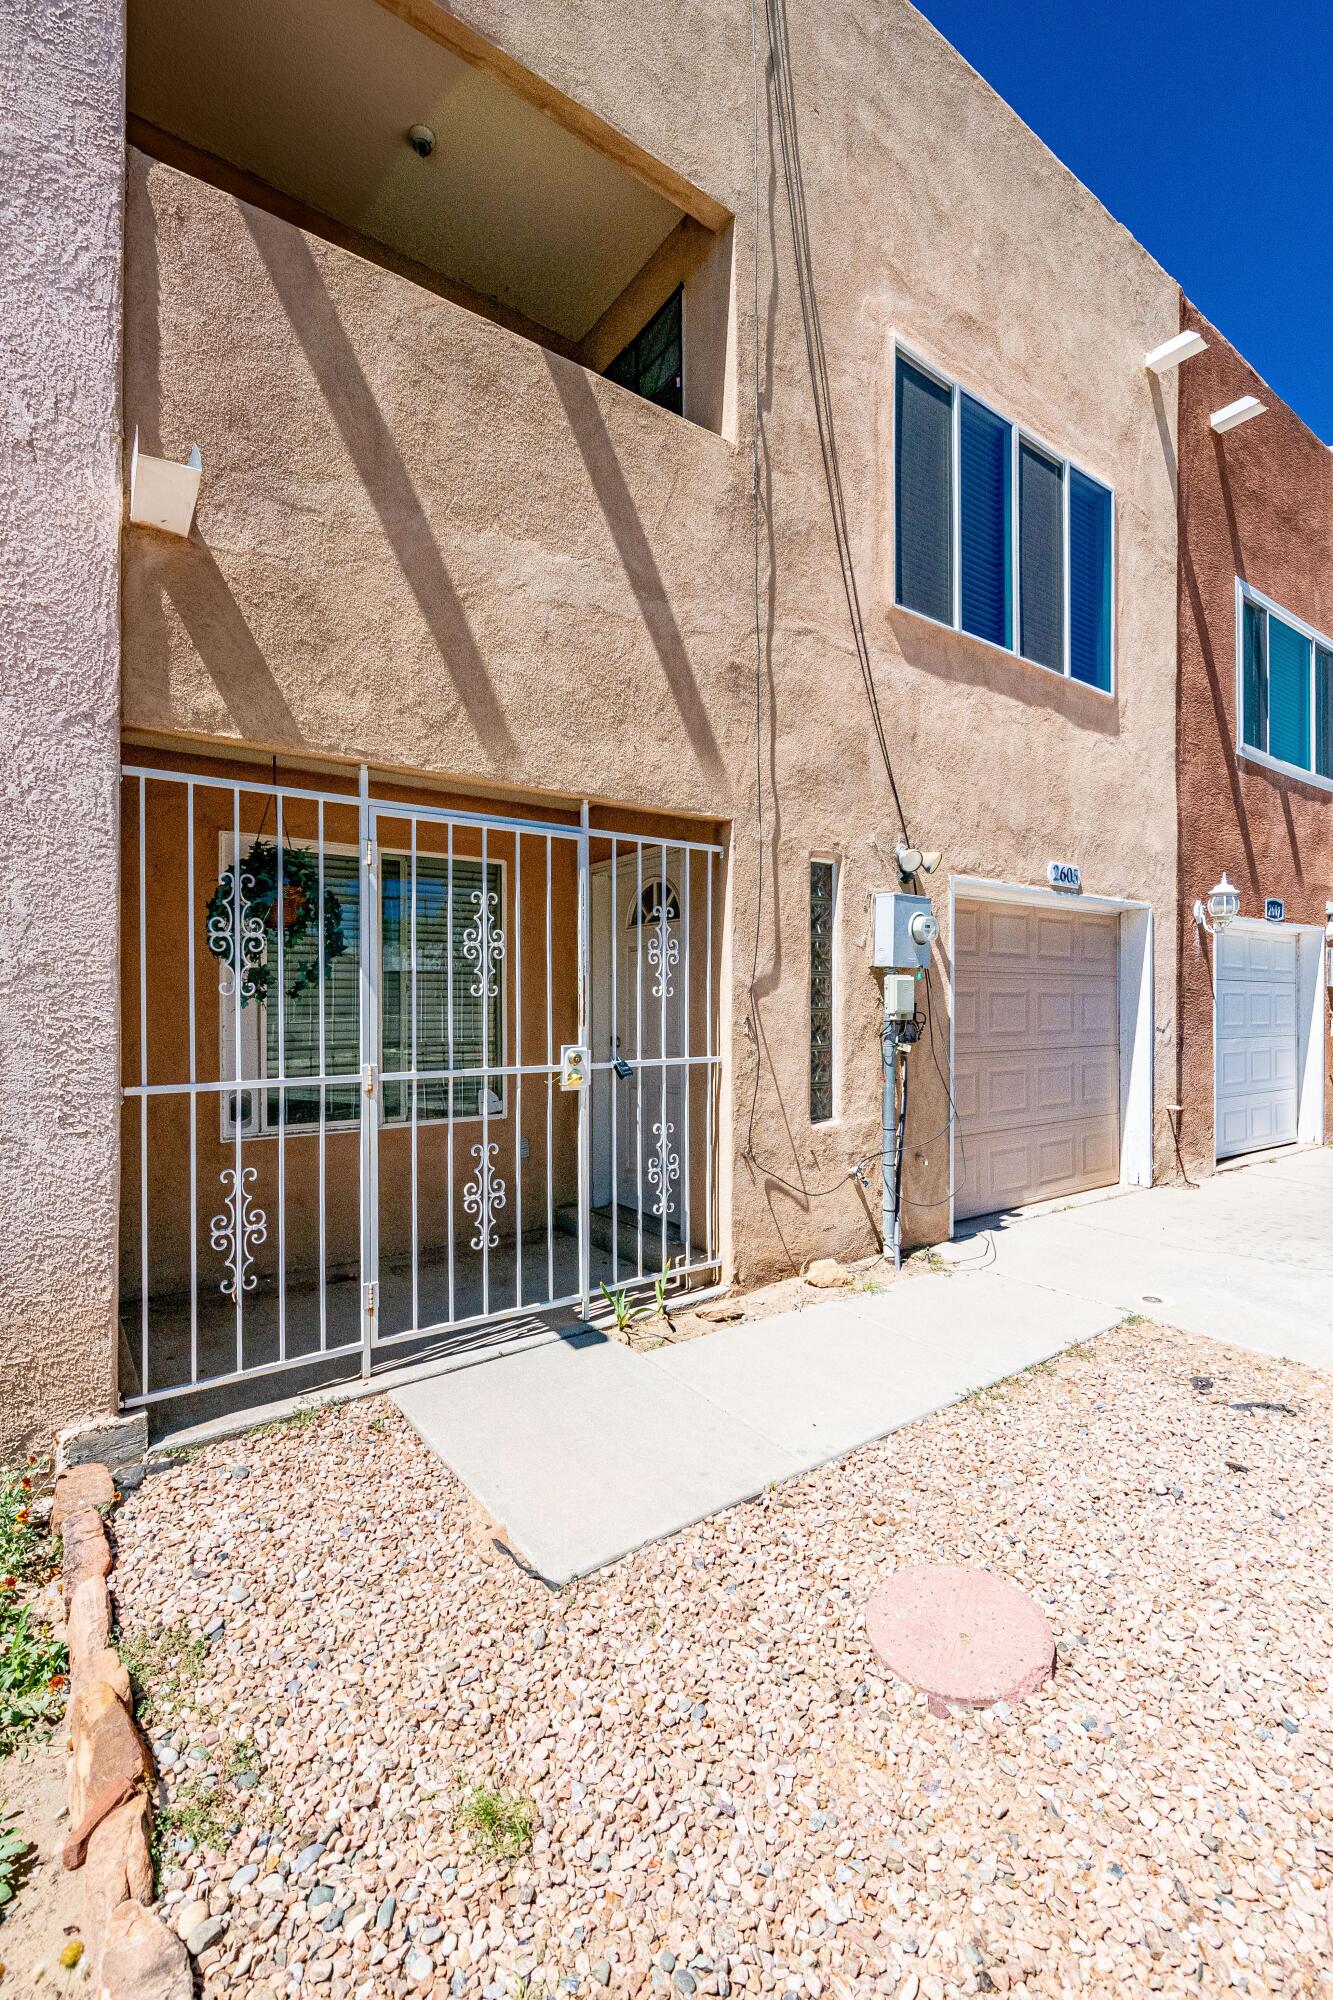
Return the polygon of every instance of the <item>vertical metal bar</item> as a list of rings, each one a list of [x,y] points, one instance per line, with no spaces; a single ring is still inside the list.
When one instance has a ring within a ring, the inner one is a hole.
[[[681,959],[683,983],[682,1080],[682,1185],[681,1234],[683,1262],[688,1265],[691,1260],[691,1197],[692,1159],[690,1137],[690,1105],[692,1081],[691,1002],[692,961],[691,950],[691,883],[693,856],[690,849],[682,848],[683,893]]]
[[[481,886],[478,901],[480,1010],[480,1066],[484,1072],[477,1084],[481,1093],[481,1148],[478,1184],[482,1265],[482,1314],[489,1315],[489,1258],[491,1205],[487,1195],[491,1185],[489,1154],[489,994],[491,957],[489,931],[488,830],[484,823],[481,829]]]
[[[714,1002],[713,987],[713,912],[714,892],[713,877],[714,857],[711,849],[707,858],[706,938],[706,983],[705,1010],[707,1066],[706,1129],[706,1257],[710,1266],[714,1261],[714,1194],[713,1187],[714,1165],[715,1077],[713,1042]]]
[[[370,1376],[378,1284],[377,1227],[377,1183],[378,1105],[376,1092],[367,1086],[377,1049],[377,994],[375,929],[379,921],[378,872],[373,840],[378,829],[370,807],[368,766],[359,768],[358,819],[360,950],[359,983],[360,1010],[359,1037],[362,1082],[360,1087],[361,1191],[361,1375]]]
[[[668,1225],[671,1206],[670,1174],[672,1126],[668,1118],[668,1034],[667,1003],[670,986],[670,948],[671,939],[666,846],[664,841],[660,847],[660,905],[659,938],[662,958],[658,968],[659,1002],[660,1107],[661,1127],[659,1135],[658,1158],[660,1169],[661,1235],[660,1270],[665,1270],[668,1254]]]
[[[548,1301],[556,1296],[554,1273],[554,1191],[553,1106],[554,1084],[552,905],[552,835],[545,835],[545,926],[547,1085],[547,1155],[546,1164]]]
[[[447,1024],[446,1090],[447,1143],[446,1170],[448,1313],[450,1323],[455,1319],[454,1122],[455,1083],[454,1032],[454,824],[452,820],[447,825],[446,893],[447,915],[446,957],[447,965],[446,992]]]
[[[644,1148],[642,1067],[643,1057],[643,970],[644,948],[643,901],[643,842],[636,838],[636,890],[632,934],[634,944],[636,989],[636,1241],[637,1245],[636,1270],[640,1279],[644,1274],[643,1251],[643,1152]]]
[[[590,1310],[590,1183],[591,1071],[585,1064],[584,1081],[578,1095],[578,1229],[580,1312],[585,1320]],[[578,874],[577,893],[577,1042],[581,1048],[588,1048],[589,926],[589,805],[585,799],[581,802],[577,857]]]
[[[322,798],[317,807],[318,913],[316,926],[318,990],[318,1067],[320,1078],[318,1104],[318,1202],[319,1256],[318,1296],[319,1306],[319,1342],[321,1353],[327,1348],[327,1279],[326,1256],[327,1204],[326,1157],[326,1086],[322,1080],[326,1073],[326,1010],[324,930],[325,880],[325,807]]]
[[[139,812],[138,838],[139,962],[139,1059],[140,1083],[144,1090],[140,1100],[141,1358],[141,1392],[147,1394],[150,1388],[148,1362],[149,1334],[148,1116],[147,1001],[146,884],[146,781],[141,775],[138,786]]]
[[[234,1185],[233,1286],[235,1317],[236,1371],[243,1371],[243,1282],[245,1251],[242,1127],[242,1094],[239,1086],[242,1075],[242,991],[246,943],[243,925],[242,866],[240,817],[241,787],[233,785],[233,861],[234,1058],[233,1065],[235,1089],[233,1111]]]
[[[419,1299],[419,1265],[418,1098],[418,1048],[417,865],[417,821],[414,816],[410,822],[410,886],[409,965],[411,1024],[411,1246],[412,1268],[412,1324],[415,1329],[421,1325]],[[401,965],[403,939],[400,894],[399,945]]]
[[[274,914],[277,948],[278,1109],[278,1284],[279,1360],[286,1360],[286,1219],[285,1215],[287,1098],[286,1088],[285,1002],[286,998],[285,965],[284,805],[282,792],[278,790],[276,804],[277,848],[275,873],[276,899]]]
[[[521,1149],[523,1036],[522,1019],[522,950],[521,831],[514,832],[514,872],[512,934],[513,940],[515,1040],[512,1107],[514,1151],[513,1170],[515,1193],[515,1257],[516,1263],[515,1306],[521,1309],[523,1302],[523,1182]]]
[[[610,1027],[612,1066],[608,1077],[611,1099],[610,1142],[611,1190],[612,1289],[617,1288],[619,1272],[618,1164],[618,1109],[620,1077],[614,1065],[621,1055],[618,1008],[618,948],[620,927],[618,913],[618,843],[613,835],[611,842],[610,875]]]
[[[195,923],[194,783],[187,782],[187,971],[189,1048],[188,1073],[191,1086],[197,1082],[196,938]],[[198,1227],[197,1204],[197,1149],[198,1096],[192,1089],[189,1100],[190,1128],[190,1319],[191,1383],[198,1382]]]

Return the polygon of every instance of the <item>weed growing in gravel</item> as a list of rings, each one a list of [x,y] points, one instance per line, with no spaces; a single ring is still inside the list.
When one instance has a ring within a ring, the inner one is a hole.
[[[7,1470],[0,1474],[0,1755],[8,1752],[31,1731],[53,1723],[63,1706],[68,1660],[65,1646],[34,1620],[30,1605],[19,1603],[20,1586],[38,1579],[55,1565],[54,1539],[29,1518],[33,1483],[39,1468],[32,1461],[26,1472]]]
[[[176,1841],[182,1839],[192,1843],[194,1850],[224,1851],[227,1845],[235,1815],[227,1811],[229,1801],[218,1787],[210,1787],[207,1779],[201,1777],[186,1780],[154,1818],[152,1833],[152,1855],[155,1885],[159,1883],[161,1869],[170,1858]]]
[[[203,1638],[192,1634],[183,1622],[170,1627],[118,1636],[119,1655],[130,1676],[137,1717],[142,1724],[151,1722],[162,1705],[179,1707],[201,1674],[208,1648]]]
[[[25,1871],[25,1864],[32,1851],[31,1845],[16,1829],[17,1814],[0,1812],[0,1908],[12,1901]]]
[[[292,1411],[254,1426],[246,1435],[248,1439],[287,1429],[304,1427],[317,1422],[324,1413],[322,1406],[311,1404],[298,1404]]]
[[[459,1798],[454,1815],[455,1828],[469,1833],[478,1852],[485,1858],[514,1858],[525,1850],[532,1837],[534,1817],[532,1806],[518,1794],[494,1789],[478,1784],[467,1789]]]

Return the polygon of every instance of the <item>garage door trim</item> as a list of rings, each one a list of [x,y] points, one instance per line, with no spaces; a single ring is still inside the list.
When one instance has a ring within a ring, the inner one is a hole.
[[[956,1075],[954,965],[957,902],[989,901],[1120,917],[1120,1161],[1119,1186],[1152,1184],[1154,1099],[1153,1060],[1155,1008],[1153,978],[1153,908],[1146,900],[1056,891],[1047,887],[968,876],[949,877],[949,976],[950,998],[949,1076]],[[950,1102],[949,1231],[954,1234],[958,1176],[957,1113]]]

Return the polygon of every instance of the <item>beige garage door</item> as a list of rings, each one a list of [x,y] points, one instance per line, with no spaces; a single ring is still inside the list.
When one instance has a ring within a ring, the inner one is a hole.
[[[955,914],[955,1216],[976,1215],[1116,1182],[1119,1171],[1118,921],[1116,917],[1017,904],[959,902]]]

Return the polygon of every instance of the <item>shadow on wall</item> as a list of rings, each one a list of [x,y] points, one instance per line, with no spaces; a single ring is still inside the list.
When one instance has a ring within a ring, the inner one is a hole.
[[[420,500],[338,316],[307,241],[283,222],[249,208],[243,210],[250,233],[401,569],[461,699],[483,753],[496,771],[511,770],[518,750]]]
[[[950,684],[981,688],[1022,703],[1027,708],[1041,707],[1061,715],[1075,727],[1107,737],[1120,736],[1120,692],[1110,697],[1101,691],[981,641],[934,625],[890,603],[888,613],[894,639],[906,663]],[[1123,674],[1123,661],[1117,663],[1117,675]]]

